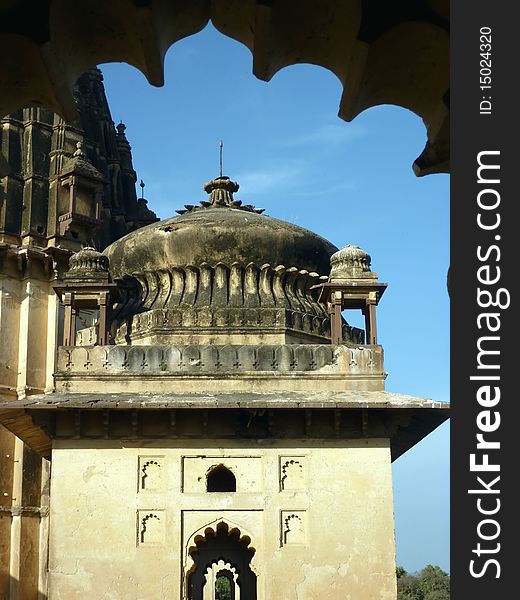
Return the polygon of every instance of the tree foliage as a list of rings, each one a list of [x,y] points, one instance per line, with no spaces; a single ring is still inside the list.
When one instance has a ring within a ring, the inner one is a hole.
[[[223,576],[219,576],[215,583],[216,600],[232,600],[231,586],[231,582],[227,577]]]
[[[450,578],[448,574],[443,571],[437,566],[428,565],[418,573],[408,574],[403,567],[398,567],[396,571],[397,577],[398,600],[450,600]]]

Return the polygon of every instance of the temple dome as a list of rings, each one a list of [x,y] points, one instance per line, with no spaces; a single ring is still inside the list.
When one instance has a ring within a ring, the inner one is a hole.
[[[185,343],[257,343],[322,342],[329,339],[329,321],[327,307],[319,301],[315,286],[328,278],[331,257],[338,249],[322,237],[303,228],[262,214],[263,210],[234,199],[239,184],[221,176],[203,186],[210,198],[197,205],[185,205],[178,216],[138,229],[110,245],[104,252],[110,262],[110,274],[119,284],[124,299],[116,311],[116,320],[119,324],[116,340],[140,344]]]
[[[327,276],[330,270],[330,256],[337,251],[336,247],[322,237],[303,228],[262,214],[260,210],[233,199],[232,194],[239,186],[225,177],[221,177],[206,184],[205,188],[210,194],[210,201],[197,206],[188,205],[183,214],[137,230],[110,245],[105,251],[110,260],[110,271],[114,278],[161,269],[169,269],[174,266],[180,267],[223,264],[230,266],[234,263],[264,265],[295,267]]]

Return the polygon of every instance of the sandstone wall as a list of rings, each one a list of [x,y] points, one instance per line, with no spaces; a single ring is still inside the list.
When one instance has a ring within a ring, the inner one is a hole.
[[[122,443],[106,440],[88,443],[81,440],[54,441],[53,458],[49,577],[51,600],[118,598],[137,599],[186,597],[187,574],[194,569],[193,551],[199,541],[224,523],[250,539],[249,548],[256,549],[250,566],[257,577],[257,600],[395,600],[395,558],[390,453],[388,439],[350,441],[299,442],[207,440],[203,446],[199,440]],[[236,492],[206,492],[206,477],[213,467],[222,464],[236,477]]]

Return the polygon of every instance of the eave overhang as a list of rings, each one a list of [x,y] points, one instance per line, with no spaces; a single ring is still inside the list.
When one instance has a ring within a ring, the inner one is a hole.
[[[265,429],[258,437],[307,439],[320,438],[340,439],[390,437],[392,460],[397,459],[449,418],[449,404],[384,391],[372,392],[331,392],[196,393],[84,394],[70,394],[64,393],[32,396],[24,400],[4,402],[0,404],[0,423],[41,455],[50,459],[53,439],[64,438],[56,428],[57,420],[70,417],[79,424],[82,414],[96,412],[102,414],[99,433],[81,434],[79,427],[75,435],[64,436],[76,439],[94,440],[100,438],[132,439],[136,437],[162,439],[187,437],[182,431],[165,429],[160,435],[134,434],[114,434],[109,432],[109,422],[124,412],[131,412],[131,421],[137,423],[141,415],[154,411],[163,415],[170,414],[169,423],[176,413],[197,411],[203,414],[206,425],[213,411],[238,416],[245,413],[252,415],[268,414],[268,421],[283,423],[289,409],[297,422],[300,414],[303,425],[300,435],[296,429],[282,433],[283,425],[274,430]],[[319,413],[330,416],[330,433],[312,429],[312,418]],[[254,431],[243,436],[239,431],[234,437],[255,438]],[[206,430],[200,437],[220,437]],[[348,422],[348,429],[340,424]]]

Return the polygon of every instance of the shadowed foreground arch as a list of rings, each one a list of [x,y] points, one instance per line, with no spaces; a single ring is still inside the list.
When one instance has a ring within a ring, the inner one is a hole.
[[[286,65],[309,63],[321,66],[336,74],[343,86],[339,115],[348,121],[367,108],[382,104],[396,104],[410,109],[423,119],[427,132],[426,148],[413,165],[417,175],[448,171],[449,154],[449,0],[320,0],[215,0],[74,0],[46,0],[36,3],[26,0],[11,0],[0,5],[0,52],[9,57],[0,67],[0,117],[23,107],[42,106],[60,114],[67,120],[74,120],[76,113],[72,87],[80,75],[97,64],[123,61],[139,69],[153,86],[162,86],[164,82],[164,56],[173,43],[202,30],[210,21],[219,31],[245,45],[252,52],[254,76],[266,81]],[[7,167],[4,157],[0,156],[0,177]]]
[[[238,575],[237,582],[240,589],[240,600],[256,600],[257,594],[256,574],[252,570],[250,564],[256,549],[249,546],[251,539],[247,536],[243,536],[238,528],[230,529],[227,523],[220,521],[215,530],[209,527],[205,529],[204,536],[196,536],[194,540],[195,545],[189,549],[189,553],[195,564],[188,575],[187,587],[188,591],[188,600],[204,600],[204,587],[206,583],[206,571],[220,561],[230,564]]]

